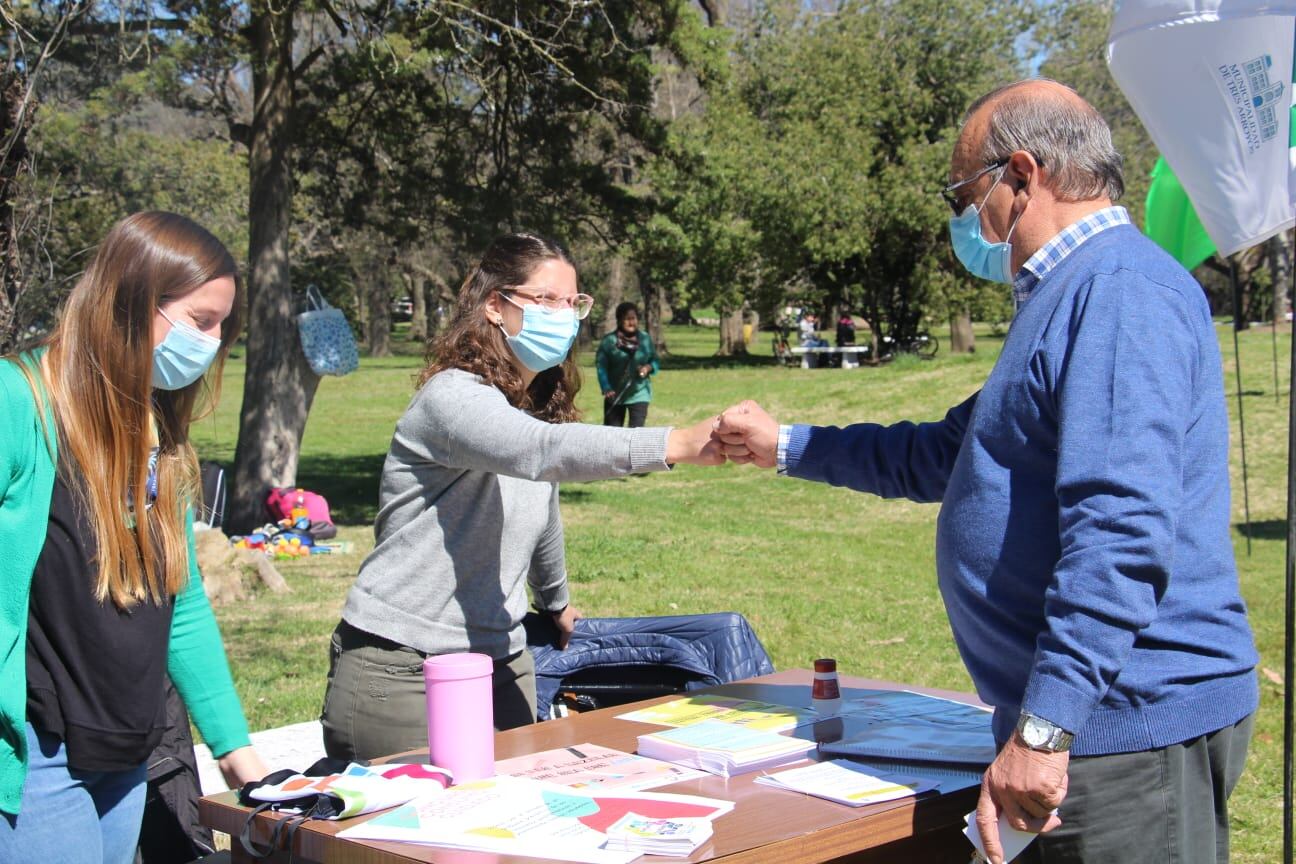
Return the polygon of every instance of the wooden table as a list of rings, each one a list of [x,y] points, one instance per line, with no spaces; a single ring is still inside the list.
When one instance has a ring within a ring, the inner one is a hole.
[[[857,808],[757,785],[755,773],[729,778],[710,776],[652,790],[698,795],[735,801],[736,809],[715,822],[713,838],[687,859],[650,858],[654,861],[722,861],[726,864],[786,864],[790,862],[900,862],[904,864],[967,864],[972,850],[962,834],[962,817],[976,806],[976,788],[945,795],[930,793],[920,797]],[[294,862],[326,862],[330,864],[397,864],[401,862],[434,862],[438,864],[534,864],[538,859],[388,842],[341,840],[333,835],[364,817],[336,822],[313,820],[302,825],[293,839]],[[585,713],[501,733],[496,735],[496,758],[500,759],[589,742],[633,753],[638,735],[663,728],[617,719],[618,714],[678,697],[664,697],[639,703]],[[702,691],[793,706],[809,705],[811,671],[791,670]],[[238,805],[234,791],[202,798],[199,817],[206,826],[233,835],[233,861],[250,862],[237,839],[250,810]],[[842,677],[844,699],[856,688],[910,689],[975,703],[970,695],[857,678]],[[270,828],[279,815],[259,814],[252,835],[260,847],[268,842]],[[288,861],[283,853],[266,861]]]

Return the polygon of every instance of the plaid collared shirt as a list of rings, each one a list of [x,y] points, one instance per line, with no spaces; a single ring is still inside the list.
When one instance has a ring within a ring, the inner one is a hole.
[[[786,476],[787,469],[786,460],[787,448],[789,443],[792,425],[780,425],[778,430],[776,454],[776,474],[779,476]]]
[[[1128,211],[1122,206],[1111,206],[1095,212],[1068,226],[1031,256],[1014,278],[1012,287],[1015,307],[1019,308],[1030,296],[1040,281],[1055,267],[1086,240],[1104,230],[1118,225],[1131,224]]]

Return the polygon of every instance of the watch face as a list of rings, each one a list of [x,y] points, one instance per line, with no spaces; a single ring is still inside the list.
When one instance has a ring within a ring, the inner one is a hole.
[[[1048,729],[1041,722],[1034,718],[1028,718],[1023,724],[1021,732],[1024,741],[1029,745],[1033,747],[1041,746],[1049,740],[1050,734]]]

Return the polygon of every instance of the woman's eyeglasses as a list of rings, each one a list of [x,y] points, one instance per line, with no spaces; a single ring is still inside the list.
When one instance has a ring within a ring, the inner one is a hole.
[[[539,305],[547,312],[553,312],[568,308],[573,310],[577,319],[582,320],[588,316],[594,303],[594,298],[589,295],[580,293],[566,296],[556,296],[543,286],[519,286],[497,289],[503,294],[520,296]]]

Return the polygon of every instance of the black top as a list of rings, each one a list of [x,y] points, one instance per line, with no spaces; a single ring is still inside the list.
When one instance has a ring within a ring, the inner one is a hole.
[[[111,600],[99,603],[93,594],[95,538],[80,498],[69,488],[70,479],[61,465],[53,490],[46,540],[35,567],[30,595],[26,652],[27,690],[27,718],[37,729],[59,736],[66,744],[69,768],[87,771],[129,771],[143,763],[160,739],[166,725],[164,687],[172,609],[170,600],[161,605],[146,601],[121,612]]]

